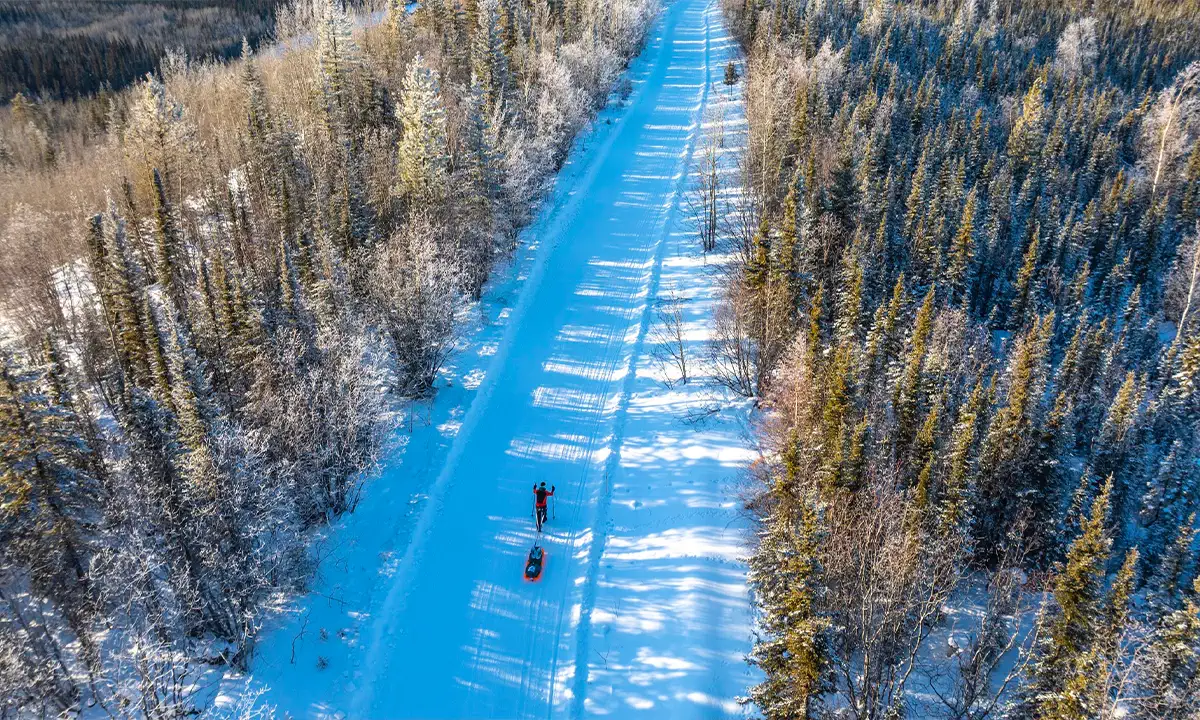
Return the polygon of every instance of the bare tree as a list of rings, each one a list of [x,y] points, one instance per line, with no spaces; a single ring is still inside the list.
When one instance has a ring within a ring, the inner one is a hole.
[[[695,169],[696,181],[692,191],[687,195],[688,210],[700,241],[702,252],[706,255],[716,249],[719,233],[720,206],[722,185],[720,158],[720,149],[724,143],[724,115],[712,115],[708,121],[710,128]]]
[[[1015,543],[1002,557],[996,569],[989,572],[984,590],[986,597],[976,625],[964,646],[953,647],[944,659],[934,659],[925,674],[929,690],[946,709],[948,717],[954,720],[984,720],[995,715],[1002,707],[1010,687],[1021,678],[1033,657],[1031,650],[1036,646],[1041,624],[1034,621],[1031,629],[1023,623],[1030,609],[1023,587],[1026,577],[1019,567],[1025,558]]]
[[[837,691],[855,718],[864,720],[894,716],[906,705],[908,684],[916,672],[926,640],[942,620],[942,608],[960,582],[963,571],[964,550],[961,537],[918,530],[919,522],[903,494],[893,489],[890,482],[881,481],[849,502],[829,502],[826,511],[829,539],[823,561],[833,625],[840,630],[835,634],[831,662],[837,681]]]
[[[682,303],[676,293],[672,292],[659,304],[657,311],[658,320],[652,331],[652,338],[655,344],[653,354],[664,368],[674,368],[678,375],[678,383],[687,384],[689,377],[687,338]],[[675,381],[668,378],[666,383],[669,387]]]
[[[1156,150],[1150,201],[1154,201],[1164,168],[1186,152],[1189,142],[1194,139],[1189,136],[1200,122],[1200,61],[1190,64],[1179,73],[1172,85],[1162,90],[1148,121]]]
[[[756,365],[754,348],[748,334],[748,330],[733,302],[727,298],[719,304],[715,313],[712,338],[710,342],[710,355],[713,365],[713,376],[716,383],[747,397],[753,397],[755,393],[754,379]]]
[[[722,193],[718,223],[718,242],[727,243],[731,256],[726,271],[732,273],[740,272],[751,260],[754,250],[754,238],[760,225],[763,207],[751,190],[753,179],[753,167],[748,154],[743,153],[739,159],[736,171],[738,175],[737,182]]]
[[[721,182],[717,151],[712,142],[706,143],[696,169],[696,185],[687,198],[689,210],[699,238],[702,252],[706,255],[716,249],[718,235],[719,213],[719,205]]]

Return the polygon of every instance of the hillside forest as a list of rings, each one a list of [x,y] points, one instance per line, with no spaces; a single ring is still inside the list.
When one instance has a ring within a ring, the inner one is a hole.
[[[236,57],[244,37],[256,46],[273,33],[275,23],[276,0],[3,0],[0,4],[0,97],[7,101],[19,93],[29,98],[66,100],[121,88],[155,70],[168,49],[183,51],[194,57]]]

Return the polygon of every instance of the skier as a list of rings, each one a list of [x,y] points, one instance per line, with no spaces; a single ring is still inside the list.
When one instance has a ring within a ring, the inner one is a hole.
[[[552,485],[548,491],[546,488],[546,483],[542,482],[539,487],[536,483],[533,487],[533,491],[536,495],[535,508],[535,515],[537,530],[540,533],[547,518],[547,498],[554,495],[555,486]]]

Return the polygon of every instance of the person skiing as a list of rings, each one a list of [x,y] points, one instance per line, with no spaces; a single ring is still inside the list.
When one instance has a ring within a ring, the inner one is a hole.
[[[552,485],[548,491],[546,488],[546,483],[541,481],[540,486],[534,483],[533,490],[536,496],[535,505],[535,515],[537,531],[541,532],[543,526],[546,521],[547,515],[547,498],[554,495],[555,486]]]

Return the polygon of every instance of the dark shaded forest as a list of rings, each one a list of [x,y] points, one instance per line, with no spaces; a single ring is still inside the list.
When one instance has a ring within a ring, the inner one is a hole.
[[[753,508],[762,521],[751,576],[761,617],[753,660],[766,674],[750,697],[768,718],[1191,718],[1200,706],[1200,619],[1195,581],[1200,348],[1196,310],[1200,255],[1200,7],[1185,3],[926,2],[786,0],[725,0],[726,13],[745,50],[749,146],[740,170],[745,192],[713,214],[734,257],[714,351],[731,387],[760,398],[769,411],[760,438],[768,450]],[[943,632],[957,613],[957,641]]]
[[[179,50],[196,59],[236,57],[244,37],[255,47],[274,32],[276,0],[3,0],[0,4],[0,97],[8,99],[19,93],[32,97],[63,100],[122,88],[156,69],[167,50]]]

